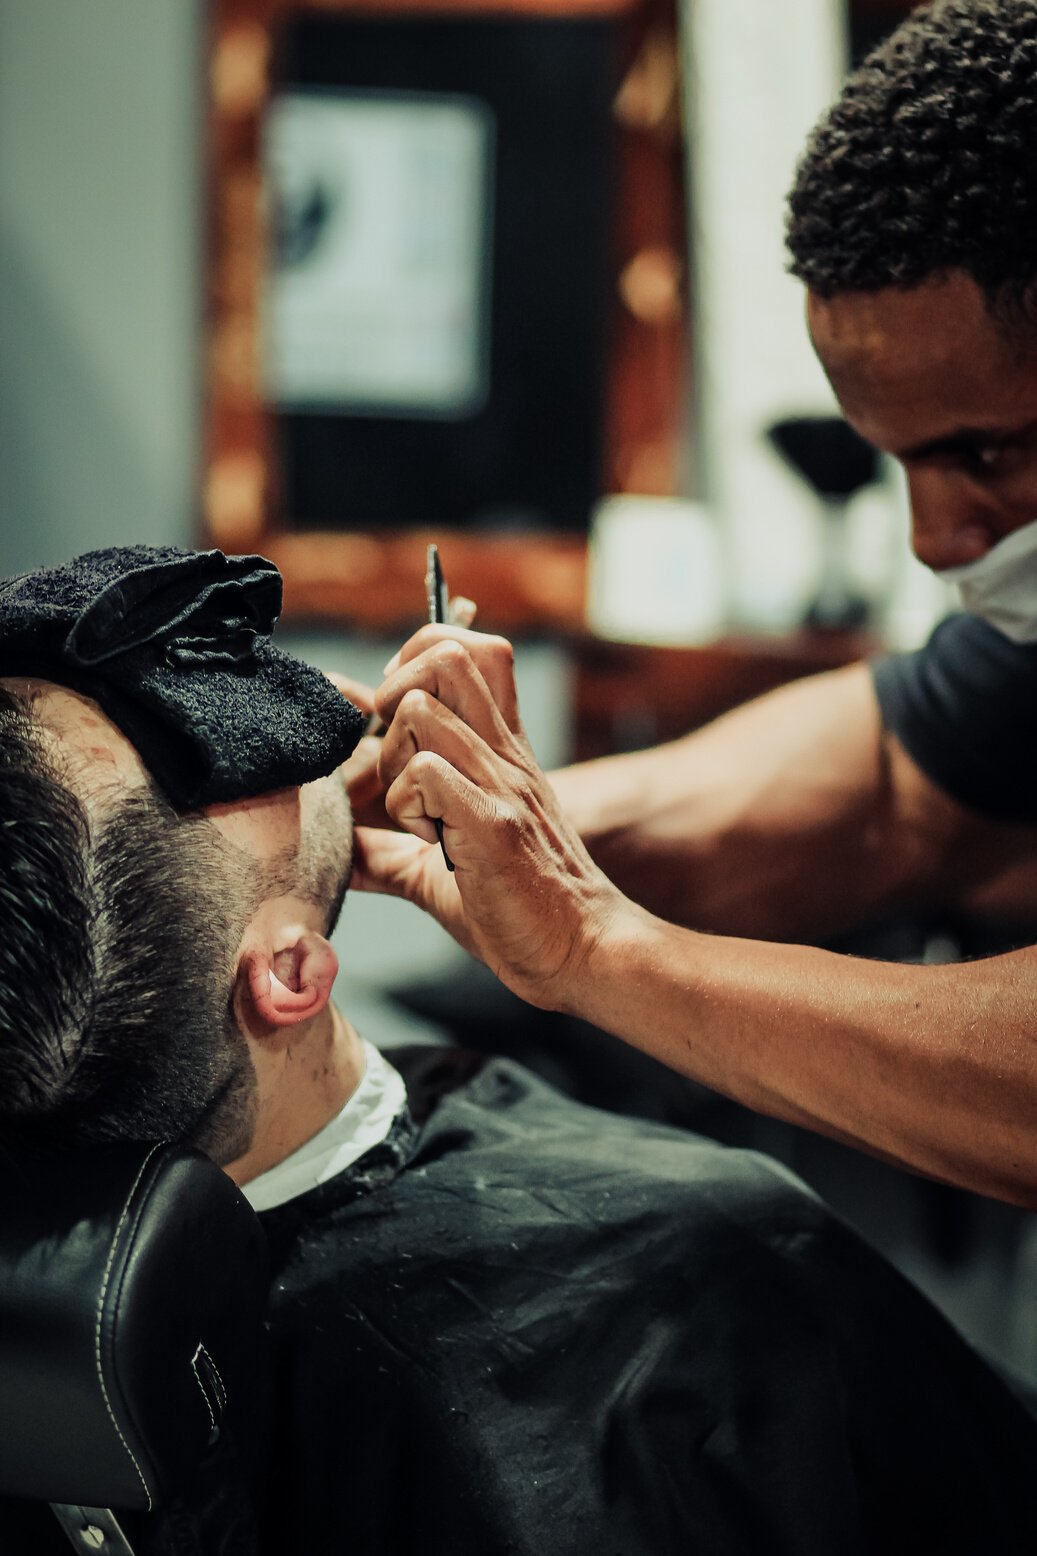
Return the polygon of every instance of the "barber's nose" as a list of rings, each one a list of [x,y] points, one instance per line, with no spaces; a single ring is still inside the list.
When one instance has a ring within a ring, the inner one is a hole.
[[[957,472],[936,469],[907,471],[911,514],[911,542],[913,550],[920,561],[936,571],[975,561],[986,553],[997,539],[997,532],[975,493]]]

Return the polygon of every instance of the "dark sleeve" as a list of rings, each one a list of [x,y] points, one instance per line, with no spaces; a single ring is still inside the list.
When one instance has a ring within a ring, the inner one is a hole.
[[[963,614],[950,617],[938,625],[927,644],[919,651],[880,659],[871,667],[884,722],[925,774],[960,803],[992,819],[1014,822],[1037,822],[1037,644],[1016,644],[981,619]]]

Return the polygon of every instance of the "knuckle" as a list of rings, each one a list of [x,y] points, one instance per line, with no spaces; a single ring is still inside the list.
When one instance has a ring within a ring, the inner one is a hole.
[[[397,712],[397,716],[402,716],[405,721],[420,720],[427,712],[431,702],[429,695],[422,688],[411,688],[401,698]]]
[[[450,669],[455,669],[468,662],[470,657],[466,648],[459,641],[452,639],[447,639],[439,644],[436,659],[438,666]]]
[[[524,831],[525,825],[525,818],[520,806],[507,800],[503,800],[498,803],[497,810],[497,824],[508,836],[513,841],[518,839]]]
[[[486,643],[488,651],[496,662],[503,668],[510,668],[514,665],[515,653],[512,643],[506,638],[495,635],[487,638]]]
[[[421,750],[416,753],[412,759],[410,765],[410,772],[418,783],[437,772],[439,765],[439,759],[435,753],[425,750]]]
[[[520,819],[526,824],[538,813],[538,799],[534,786],[524,779],[520,778],[514,785],[513,803]]]

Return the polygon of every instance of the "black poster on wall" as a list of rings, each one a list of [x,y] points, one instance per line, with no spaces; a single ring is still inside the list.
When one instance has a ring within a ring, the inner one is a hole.
[[[290,19],[278,36],[274,91],[264,130],[263,163],[272,235],[263,310],[266,397],[274,405],[283,512],[287,525],[300,529],[454,526],[482,529],[581,529],[600,490],[606,304],[611,267],[611,106],[617,83],[616,25],[606,20],[362,18],[306,15]]]

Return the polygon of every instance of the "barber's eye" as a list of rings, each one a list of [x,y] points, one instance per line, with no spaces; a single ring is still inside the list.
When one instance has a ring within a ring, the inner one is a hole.
[[[965,447],[961,450],[961,462],[967,470],[981,476],[986,476],[1000,474],[1004,468],[1007,445],[999,442]]]

